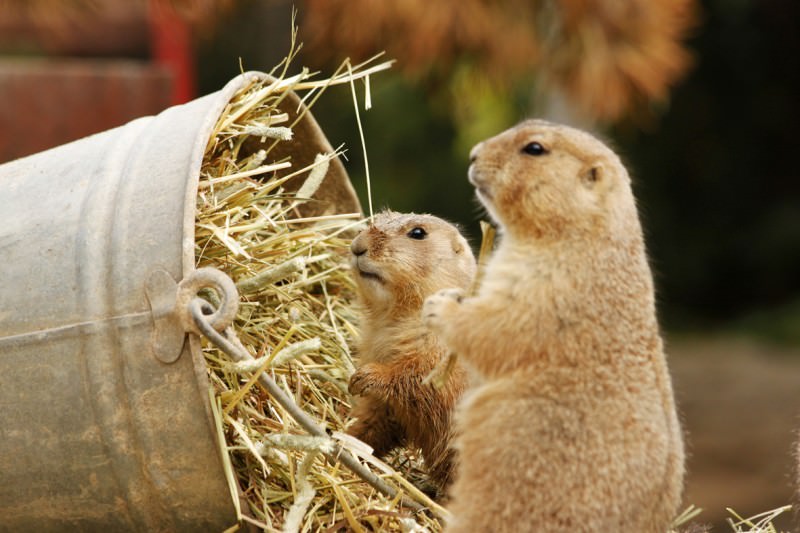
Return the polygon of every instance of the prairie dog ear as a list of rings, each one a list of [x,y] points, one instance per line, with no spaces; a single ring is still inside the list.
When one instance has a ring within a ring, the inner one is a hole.
[[[581,182],[585,187],[590,189],[595,187],[600,182],[603,180],[604,170],[603,166],[599,163],[593,163],[583,168],[580,173],[579,177]]]

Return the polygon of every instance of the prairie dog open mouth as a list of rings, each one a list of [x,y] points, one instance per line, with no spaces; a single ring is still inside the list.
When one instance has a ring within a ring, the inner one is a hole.
[[[468,173],[468,181],[475,187],[477,192],[479,196],[487,199],[491,199],[491,194],[485,183],[481,179],[478,171],[474,165],[470,165]]]

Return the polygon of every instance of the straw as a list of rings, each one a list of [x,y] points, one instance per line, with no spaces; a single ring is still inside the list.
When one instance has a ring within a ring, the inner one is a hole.
[[[350,240],[363,221],[360,213],[304,216],[297,209],[311,201],[324,183],[332,159],[342,152],[319,154],[311,165],[299,169],[292,160],[275,160],[272,149],[280,143],[310,142],[297,136],[285,110],[288,91],[309,90],[303,101],[311,106],[330,85],[352,83],[388,68],[391,62],[352,65],[346,60],[330,79],[315,79],[308,70],[289,76],[289,63],[295,54],[294,46],[279,67],[276,81],[251,80],[233,97],[215,126],[204,157],[198,191],[195,232],[196,267],[212,266],[226,273],[236,284],[241,300],[233,331],[252,359],[235,361],[204,338],[203,345],[211,385],[217,430],[224,439],[224,464],[242,499],[241,520],[271,531],[321,531],[340,523],[355,531],[439,531],[442,525],[432,516],[446,513],[413,485],[423,483],[413,451],[400,451],[385,463],[374,458],[353,438],[339,437],[346,433],[350,408],[346,385],[354,368],[350,347],[357,335],[354,289],[346,259]],[[390,499],[343,466],[321,459],[335,449],[334,443],[353,453],[399,495]],[[268,394],[258,380],[266,372],[291,399],[332,437],[308,435],[289,413]],[[402,503],[404,497],[432,510],[433,515],[415,512]],[[244,148],[249,138],[262,142],[262,149]],[[293,180],[300,184],[295,194],[284,188]]]
[[[778,533],[778,531],[772,522],[779,516],[792,510],[792,505],[787,505],[769,511],[763,512],[747,518],[743,518],[733,510],[729,508],[725,509],[736,518],[734,519],[728,517],[727,521],[735,533]]]

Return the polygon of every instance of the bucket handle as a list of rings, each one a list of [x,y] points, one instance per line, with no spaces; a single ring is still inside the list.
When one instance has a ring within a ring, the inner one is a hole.
[[[196,270],[178,284],[177,305],[177,313],[185,331],[204,336],[214,345],[237,362],[252,360],[252,356],[240,342],[231,324],[235,318],[239,299],[235,284],[227,275],[213,268],[204,267]],[[292,417],[302,427],[313,436],[330,438],[329,433],[321,427],[305,412],[293,400],[266,372],[262,372],[257,380],[268,392]],[[374,488],[390,498],[397,497],[397,490],[368,469],[354,456],[337,442],[333,440],[331,452],[324,453],[330,465],[339,461]],[[204,289],[211,289],[219,298],[219,305],[215,306],[198,294]],[[417,512],[425,508],[419,503],[404,496],[403,503]],[[435,514],[439,509],[431,509]]]

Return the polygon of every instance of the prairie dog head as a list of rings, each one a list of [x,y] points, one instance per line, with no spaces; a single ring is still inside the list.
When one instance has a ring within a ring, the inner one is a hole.
[[[529,120],[476,145],[470,155],[469,181],[475,186],[478,198],[506,233],[518,238],[557,239],[573,236],[597,236],[605,234],[620,225],[639,224],[627,172],[616,154],[596,138],[580,130],[539,120]]]
[[[408,312],[418,316],[421,304],[427,296],[443,288],[468,288],[475,274],[476,266],[473,254],[467,242],[454,225],[432,215],[406,214],[387,211],[376,215],[370,225],[356,236],[351,245],[351,263],[362,300],[368,308],[395,313]]]

